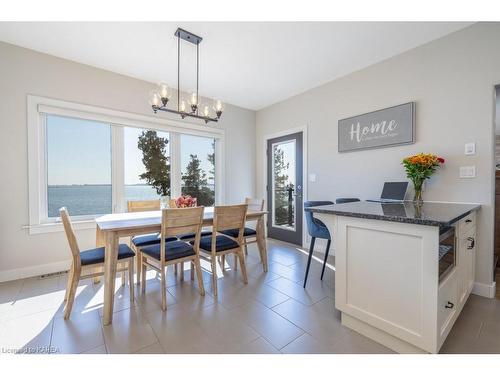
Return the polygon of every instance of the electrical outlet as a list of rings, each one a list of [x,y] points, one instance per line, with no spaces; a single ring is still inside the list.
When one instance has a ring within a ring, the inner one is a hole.
[[[475,155],[476,151],[476,146],[474,142],[470,142],[472,143],[466,143],[465,146],[465,155]]]
[[[476,173],[475,166],[462,166],[464,167],[460,167],[459,174],[460,178],[474,178],[476,177]]]

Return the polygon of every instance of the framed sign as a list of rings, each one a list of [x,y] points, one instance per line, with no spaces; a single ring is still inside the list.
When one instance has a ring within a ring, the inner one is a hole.
[[[389,147],[406,144],[410,144],[415,142],[415,103],[412,102],[344,119],[338,121],[338,152],[347,152],[375,148]]]

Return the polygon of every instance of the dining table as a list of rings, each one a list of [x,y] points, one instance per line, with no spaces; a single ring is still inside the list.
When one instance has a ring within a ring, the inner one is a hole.
[[[107,214],[96,218],[96,247],[105,247],[104,275],[103,325],[108,325],[112,323],[116,275],[117,271],[117,263],[118,247],[120,239],[144,234],[160,232],[161,226],[161,210],[154,211],[132,212]],[[256,221],[256,230],[257,244],[264,272],[268,272],[267,247],[266,249],[264,218],[268,211],[257,211],[247,210],[246,222]],[[205,207],[204,211],[203,224],[204,227],[209,227],[213,225],[214,211],[214,207]]]

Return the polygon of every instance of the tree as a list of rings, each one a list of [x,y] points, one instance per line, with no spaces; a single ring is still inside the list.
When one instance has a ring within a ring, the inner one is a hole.
[[[200,166],[201,162],[197,155],[190,154],[190,161],[186,168],[186,172],[182,174],[182,178],[184,185],[182,189],[182,193],[197,198],[198,205],[209,206],[214,205],[214,195],[212,190],[208,186],[206,174]]]
[[[215,138],[212,142],[212,153],[208,154],[207,158],[211,166],[211,168],[209,171],[209,175],[208,179],[212,181],[211,182],[214,186],[215,184]]]
[[[139,175],[141,179],[146,181],[150,185],[154,187],[160,196],[170,196],[170,167],[169,158],[166,154],[166,148],[168,143],[168,139],[158,136],[156,131],[147,130],[142,132],[138,139],[138,148],[142,151],[143,155],[142,161],[145,166],[146,172]]]
[[[275,223],[278,225],[293,225],[293,205],[290,205],[289,198],[290,189],[293,189],[293,184],[288,184],[288,175],[286,172],[289,167],[289,163],[285,161],[284,152],[282,149],[275,149],[273,153],[274,163],[274,196]]]

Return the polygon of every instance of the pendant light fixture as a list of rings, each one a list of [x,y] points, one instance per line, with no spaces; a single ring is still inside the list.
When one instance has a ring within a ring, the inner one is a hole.
[[[219,100],[214,100],[212,107],[213,113],[207,104],[202,107],[204,108],[200,108],[199,91],[199,48],[202,38],[188,31],[178,28],[174,34],[177,38],[177,74],[177,110],[167,108],[167,105],[172,95],[172,89],[165,83],[159,83],[157,90],[151,91],[149,102],[154,112],[161,111],[178,114],[184,119],[186,117],[191,117],[204,120],[206,123],[211,122],[217,122],[220,118],[224,109],[224,104]],[[181,98],[180,83],[180,59],[181,39],[192,44],[196,45],[196,91],[190,94],[187,102]],[[215,116],[211,115],[215,112]]]

